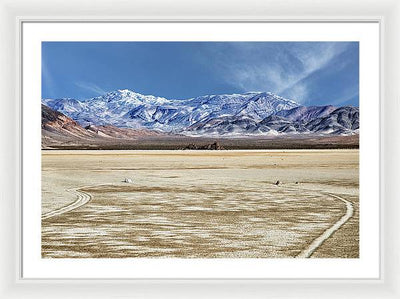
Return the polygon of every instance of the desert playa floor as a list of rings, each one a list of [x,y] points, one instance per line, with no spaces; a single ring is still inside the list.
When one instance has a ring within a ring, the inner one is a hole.
[[[42,151],[42,258],[123,258],[127,257],[240,258],[274,258],[297,257],[326,258],[358,258],[359,252],[359,150],[354,150],[192,151],[58,151]],[[126,178],[132,179],[129,184],[122,181]]]

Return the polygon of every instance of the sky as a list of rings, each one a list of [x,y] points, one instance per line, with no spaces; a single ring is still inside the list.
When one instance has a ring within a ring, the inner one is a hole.
[[[268,91],[293,100],[304,105],[347,105],[358,106],[359,98],[359,42],[42,42],[42,98],[67,98],[85,99],[95,97],[119,89],[128,89],[142,94],[160,96],[170,99],[185,99],[210,94],[221,94],[242,93],[252,91]]]

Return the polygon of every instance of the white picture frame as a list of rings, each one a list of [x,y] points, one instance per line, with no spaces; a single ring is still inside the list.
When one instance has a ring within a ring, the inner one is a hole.
[[[0,1],[2,40],[1,56],[4,64],[0,86],[3,95],[1,117],[4,140],[11,146],[2,147],[2,180],[4,191],[1,201],[3,216],[1,220],[1,231],[5,241],[1,249],[3,262],[0,293],[2,298],[37,297],[61,298],[86,297],[107,298],[117,294],[121,296],[135,294],[148,297],[217,297],[267,297],[278,296],[282,298],[319,298],[323,295],[329,298],[353,297],[358,298],[399,298],[400,292],[398,285],[400,272],[398,263],[400,250],[397,229],[399,221],[396,215],[399,205],[396,201],[396,177],[398,173],[399,159],[396,155],[399,149],[399,136],[389,128],[397,128],[399,89],[396,83],[399,73],[399,28],[400,6],[394,1],[389,1],[364,4],[360,0],[350,4],[325,1],[318,6],[311,1],[300,0],[285,7],[278,3],[255,1],[249,3],[231,2],[229,6],[223,0],[219,3],[203,2],[193,6],[183,1],[175,1],[174,6],[169,3],[168,7],[159,0],[148,3],[121,3],[115,6],[110,1],[86,2],[69,2],[55,7],[47,1],[24,1],[12,3]],[[382,254],[380,279],[370,280],[194,280],[56,280],[21,280],[19,268],[20,263],[19,218],[20,207],[18,203],[21,195],[20,176],[20,129],[20,76],[18,72],[20,64],[19,55],[21,21],[35,21],[232,21],[327,22],[349,22],[378,21],[381,25],[381,165],[381,250]],[[87,17],[85,7],[92,10],[92,17]],[[161,8],[157,14],[154,9],[157,5]],[[127,12],[132,12],[127,18]],[[210,13],[210,6],[214,12]],[[49,17],[42,17],[48,13]]]

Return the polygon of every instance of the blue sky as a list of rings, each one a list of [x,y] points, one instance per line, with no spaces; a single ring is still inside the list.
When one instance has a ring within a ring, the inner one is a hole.
[[[140,93],[161,96],[171,99],[181,99],[210,94],[239,93],[251,91],[269,91],[294,100],[305,105],[349,105],[358,106],[359,96],[359,42],[42,42],[42,98],[58,98],[67,97],[81,99],[94,97],[118,89],[129,89]]]

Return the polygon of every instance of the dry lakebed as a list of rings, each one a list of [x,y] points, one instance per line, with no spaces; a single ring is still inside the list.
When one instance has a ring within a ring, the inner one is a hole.
[[[103,150],[42,150],[42,258],[51,258],[213,258],[359,258],[359,150],[339,150],[224,150],[218,151],[164,150],[109,151]]]

